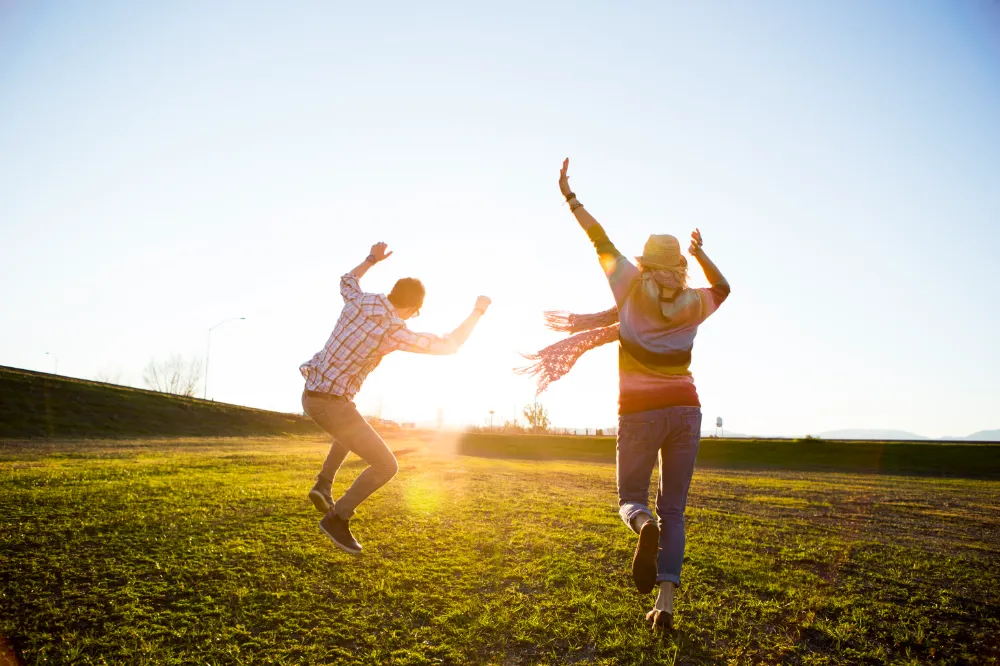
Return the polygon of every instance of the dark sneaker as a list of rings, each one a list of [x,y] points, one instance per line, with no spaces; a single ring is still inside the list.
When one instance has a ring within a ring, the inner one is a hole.
[[[339,517],[337,514],[331,511],[319,523],[319,527],[322,532],[332,540],[334,544],[344,551],[351,554],[360,554],[362,550],[362,546],[356,540],[351,533],[349,526],[349,521]]]
[[[326,487],[316,484],[309,493],[309,498],[317,510],[324,514],[328,513],[333,509],[335,504],[331,492],[331,488],[327,486]]]
[[[632,564],[632,577],[639,592],[645,594],[651,592],[656,585],[659,530],[654,520],[648,520],[641,529]]]
[[[657,631],[671,632],[673,629],[672,618],[672,614],[666,611],[653,609],[646,616],[646,620],[651,623],[651,626],[654,632]]]

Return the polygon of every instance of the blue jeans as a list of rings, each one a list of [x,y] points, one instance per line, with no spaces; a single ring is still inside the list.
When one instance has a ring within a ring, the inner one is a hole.
[[[660,527],[657,582],[670,581],[679,586],[685,545],[684,518],[688,491],[693,473],[699,444],[702,416],[700,407],[678,406],[630,414],[620,415],[617,442],[617,483],[621,518],[634,531],[633,520],[640,514],[652,515],[648,505],[652,469],[659,456],[659,479],[655,505]]]

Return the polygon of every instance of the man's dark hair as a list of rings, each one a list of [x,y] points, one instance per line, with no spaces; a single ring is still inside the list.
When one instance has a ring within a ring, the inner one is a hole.
[[[413,278],[404,278],[397,281],[392,290],[388,296],[388,300],[397,308],[413,307],[418,308],[422,306],[425,295],[425,288],[420,280]]]

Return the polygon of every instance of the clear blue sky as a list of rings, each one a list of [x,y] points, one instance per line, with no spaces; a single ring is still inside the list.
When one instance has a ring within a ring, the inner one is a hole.
[[[300,409],[300,365],[322,345],[339,314],[338,279],[382,239],[397,253],[365,278],[366,288],[382,292],[404,274],[423,278],[430,294],[415,327],[441,333],[456,326],[481,292],[496,304],[457,358],[390,356],[358,397],[361,410],[403,420],[433,420],[440,406],[449,422],[481,422],[489,408],[501,419],[532,398],[531,381],[510,374],[521,353],[553,341],[539,317],[546,307],[594,311],[613,304],[593,251],[559,197],[556,181],[561,158],[571,156],[572,187],[624,251],[637,255],[648,233],[704,231],[706,248],[734,286],[731,298],[699,332],[693,366],[707,417],[724,416],[730,429],[746,433],[802,434],[844,427],[901,428],[932,436],[1000,427],[1000,298],[1000,2],[838,2],[552,3],[134,2],[2,2],[0,13],[0,364],[51,371],[55,353],[61,373],[85,377],[116,370],[135,385],[150,356],[204,355],[206,329],[224,317],[246,316],[214,332],[210,392],[218,400],[289,411]],[[589,354],[542,398],[557,424],[603,426],[616,422],[616,351],[610,346]]]

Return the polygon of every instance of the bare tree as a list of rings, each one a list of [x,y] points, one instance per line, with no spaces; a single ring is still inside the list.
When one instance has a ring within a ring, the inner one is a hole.
[[[186,360],[179,354],[175,354],[165,361],[159,362],[152,358],[143,371],[143,380],[147,387],[153,390],[171,394],[193,397],[202,377],[202,362],[196,359]]]
[[[522,434],[524,431],[524,427],[519,423],[515,420],[513,421],[509,421],[505,420],[503,427],[502,432],[507,433],[515,433]]]
[[[93,378],[94,380],[99,382],[120,385],[122,384],[123,370],[118,367],[106,367],[97,373]]]
[[[550,425],[550,421],[548,413],[544,406],[536,401],[530,405],[524,407],[523,413],[532,431],[538,433],[543,433],[547,432]]]

